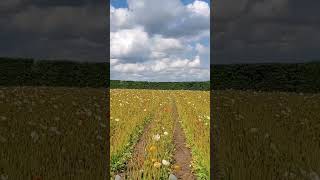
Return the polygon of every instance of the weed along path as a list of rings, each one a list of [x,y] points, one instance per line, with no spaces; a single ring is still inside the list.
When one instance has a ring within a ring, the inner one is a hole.
[[[130,179],[130,175],[133,174],[138,174],[143,172],[139,172],[142,168],[143,167],[144,159],[146,154],[145,150],[147,146],[148,142],[147,141],[147,135],[154,123],[151,122],[153,122],[153,118],[144,128],[143,133],[140,137],[140,138],[137,144],[135,145],[132,157],[129,161],[127,165],[127,171],[125,175],[125,173],[121,174],[121,177],[125,177],[126,179]]]
[[[180,123],[179,122],[179,115],[177,109],[175,100],[174,99],[172,104],[173,108],[172,111],[172,115],[174,123],[174,132],[173,137],[175,148],[174,157],[175,163],[181,167],[180,171],[175,172],[175,174],[179,179],[188,180],[194,180],[196,179],[190,167],[192,159],[192,155],[189,148],[186,147],[186,138]]]

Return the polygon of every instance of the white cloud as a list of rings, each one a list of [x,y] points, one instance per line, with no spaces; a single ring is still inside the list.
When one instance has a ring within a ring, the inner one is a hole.
[[[162,36],[156,35],[153,39],[153,46],[152,50],[155,51],[160,51],[158,52],[167,51],[176,51],[183,50],[184,48],[183,44],[177,39],[171,38],[163,38]]]
[[[118,64],[114,65],[113,69],[116,71],[124,73],[135,73],[140,72],[145,70],[147,68],[144,65],[140,64],[127,63],[125,64]]]
[[[209,55],[210,51],[210,48],[203,45],[199,43],[197,43],[195,47],[195,48],[198,53],[198,54],[205,55]]]
[[[110,59],[110,65],[112,66],[118,63],[120,61],[117,59]]]
[[[197,1],[195,1],[191,4],[187,5],[187,10],[191,11],[192,12],[197,15],[208,17],[210,16],[210,9],[207,3],[203,1],[195,0]]]
[[[117,8],[119,9],[114,8],[111,4],[110,9],[110,27],[110,31],[113,32],[119,29],[124,28],[130,28],[132,25],[133,27],[132,16],[132,15],[127,8]]]
[[[161,1],[155,0],[128,0],[128,8],[114,8],[111,4],[110,9],[110,21],[111,26],[110,39],[110,49],[111,79],[117,79],[128,80],[173,81],[208,80],[209,76],[209,66],[205,68],[200,66],[204,61],[208,61],[209,55],[205,52],[209,49],[197,42],[206,38],[209,42],[210,8],[206,2],[197,0],[192,3],[187,5],[183,5],[180,0],[165,0]],[[166,78],[164,77],[171,74],[176,77]],[[195,48],[190,44],[196,44]],[[190,75],[191,72],[195,74]]]
[[[111,31],[115,31],[122,28],[130,28],[134,27],[138,25],[144,27],[147,33],[154,34],[162,34],[166,36],[175,37],[195,36],[204,31],[209,30],[210,11],[209,4],[203,1],[196,0],[191,4],[183,5],[180,0],[128,0],[128,8],[114,8],[111,4],[110,9]]]
[[[136,27],[138,28],[130,29],[123,29],[116,32],[110,32],[110,54],[111,58],[128,59],[132,61],[142,61],[148,56],[150,52],[149,37],[147,33],[140,27]]]

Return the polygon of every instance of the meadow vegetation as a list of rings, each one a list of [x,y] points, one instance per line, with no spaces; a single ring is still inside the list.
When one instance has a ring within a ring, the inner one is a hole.
[[[320,125],[319,121],[320,117],[320,94],[311,94],[280,92],[266,92],[244,91],[226,90],[228,91],[214,91],[212,97],[213,104],[214,108],[212,110],[217,113],[213,115],[213,129],[219,137],[213,138],[217,147],[217,160],[220,178],[225,180],[234,179],[258,179],[262,180],[275,179],[308,179],[312,180],[319,179],[320,171]]]
[[[210,154],[209,131],[209,93],[202,91],[184,91],[162,90],[138,90],[128,89],[124,90],[118,89],[112,89],[110,94],[111,96],[111,117],[110,121],[111,127],[111,142],[110,140],[111,150],[111,177],[120,174],[131,179],[167,179],[170,173],[174,173],[180,170],[180,164],[176,164],[173,155],[175,151],[174,140],[174,136],[175,120],[173,114],[173,106],[176,105],[179,116],[179,122],[182,126],[187,140],[187,146],[192,150],[192,169],[196,175],[201,179],[209,179]],[[131,141],[131,136],[138,136],[140,140]],[[203,119],[205,122],[198,122],[198,119]],[[123,149],[130,149],[125,154]],[[140,129],[139,133],[134,129]],[[146,124],[144,119],[148,119]],[[200,131],[196,128],[202,128]],[[202,130],[201,134],[197,133]],[[201,97],[201,99],[193,99]],[[189,111],[193,113],[185,112]]]
[[[29,87],[0,87],[0,177],[3,179],[75,179],[83,180],[88,179],[105,179],[107,175],[106,169],[107,165],[107,127],[106,89],[76,88]]]

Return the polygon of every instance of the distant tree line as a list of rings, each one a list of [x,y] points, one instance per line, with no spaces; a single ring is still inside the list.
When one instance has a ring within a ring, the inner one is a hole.
[[[109,63],[103,63],[74,62],[70,61],[56,61],[40,60],[17,58],[0,58],[0,86],[57,86],[92,87],[104,87],[117,88],[146,89],[171,89],[210,90],[210,82],[146,82],[124,81],[115,80],[109,81]],[[243,90],[281,91],[306,92],[320,92],[320,63],[306,63],[302,64],[254,64],[224,65],[211,65],[211,85],[214,90],[234,89]]]
[[[315,92],[320,92],[320,63],[303,63],[299,64],[250,64],[228,65],[215,65],[211,66],[211,79],[213,83],[213,89],[218,89],[222,90],[224,89],[251,90],[274,91],[306,92],[314,93]]]
[[[0,85],[3,86],[65,86],[88,87],[109,87],[109,63],[83,63],[67,61],[55,61],[41,60],[37,61],[33,59],[14,58],[0,58]]]
[[[110,88],[130,89],[149,89],[168,90],[210,90],[210,83],[209,81],[203,82],[152,82],[132,81],[127,81],[111,80],[110,83]]]

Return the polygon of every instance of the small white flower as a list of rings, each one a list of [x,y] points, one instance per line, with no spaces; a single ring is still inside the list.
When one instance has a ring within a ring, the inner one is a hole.
[[[168,131],[167,133],[165,130],[164,135],[168,135]]]
[[[162,164],[166,166],[169,166],[170,164],[170,162],[166,160],[162,160]]]
[[[119,119],[117,118],[114,120],[117,122],[119,122]]]
[[[258,132],[258,128],[251,128],[250,131],[251,133],[255,133]]]
[[[3,180],[8,180],[8,175],[2,174],[1,173],[0,179]]]
[[[160,136],[161,135],[157,134],[153,136],[153,138],[155,141],[159,141],[160,140]]]
[[[60,133],[62,132],[58,131],[57,127],[50,127],[49,130],[57,134],[58,135],[62,134]]]
[[[34,142],[36,142],[39,138],[39,134],[38,136],[37,132],[33,131],[31,132],[31,136]]]
[[[118,175],[116,175],[115,178],[115,180],[121,180],[121,177]]]
[[[312,171],[309,173],[310,180],[320,180],[320,178],[316,172]]]
[[[145,112],[148,110],[144,109],[144,113]]]

